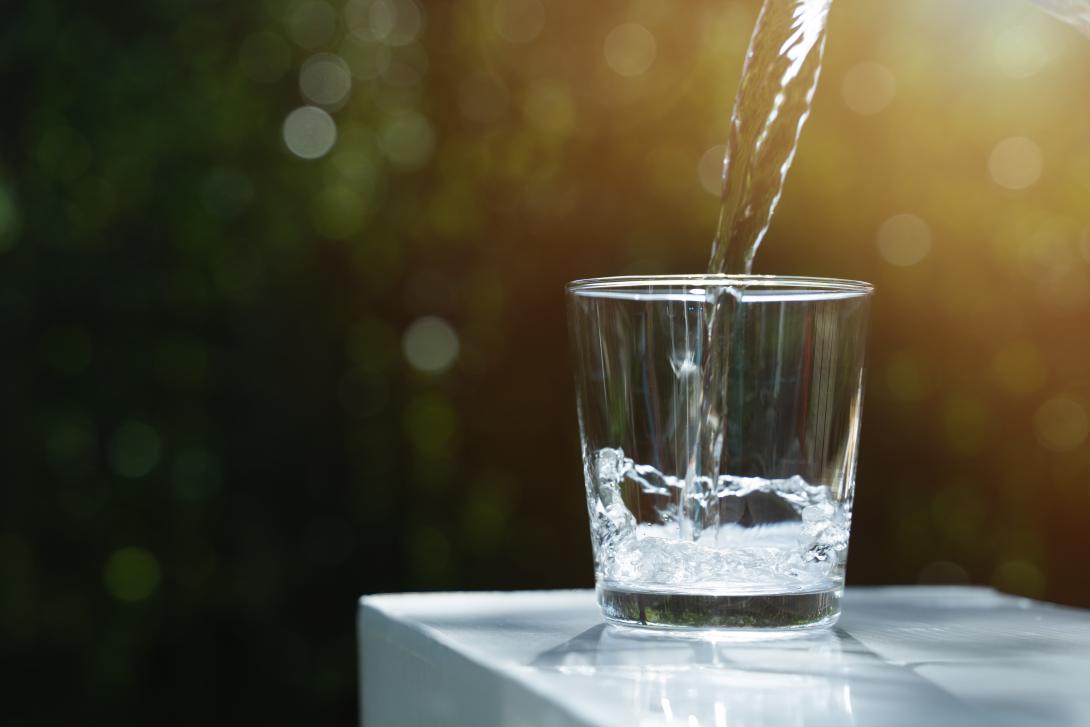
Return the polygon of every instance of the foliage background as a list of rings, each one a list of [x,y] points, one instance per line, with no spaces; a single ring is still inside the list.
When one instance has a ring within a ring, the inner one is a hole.
[[[0,461],[1,724],[196,722],[347,723],[355,718],[355,600],[361,593],[421,589],[587,586],[591,576],[561,292],[564,281],[603,274],[695,272],[704,268],[716,213],[717,156],[757,3],[750,0],[475,0],[459,3],[376,0],[157,1],[88,5],[42,0],[17,3],[0,27],[0,312],[7,354],[0,359],[5,455]],[[862,278],[878,285],[850,577],[852,583],[968,582],[1090,607],[1090,585],[1081,556],[1088,549],[1090,357],[1090,42],[1013,0],[839,0],[834,7],[824,81],[773,231],[757,259],[757,271]]]

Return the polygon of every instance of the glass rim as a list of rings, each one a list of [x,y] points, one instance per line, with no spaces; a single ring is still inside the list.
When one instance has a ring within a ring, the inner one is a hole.
[[[858,280],[820,277],[740,274],[736,275],[720,274],[692,274],[688,275],[647,275],[611,276],[579,279],[569,282],[565,288],[568,293],[574,295],[612,290],[617,292],[627,289],[633,292],[646,292],[647,288],[659,288],[666,292],[672,288],[740,287],[747,290],[755,289],[778,293],[790,297],[792,293],[802,296],[824,293],[834,294],[838,297],[863,297],[873,294],[874,286],[867,282]]]

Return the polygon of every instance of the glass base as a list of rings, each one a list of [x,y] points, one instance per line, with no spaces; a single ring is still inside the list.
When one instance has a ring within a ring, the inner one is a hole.
[[[839,617],[843,588],[812,592],[734,595],[712,595],[628,590],[610,586],[599,585],[596,590],[598,602],[606,619],[617,624],[657,629],[714,630],[801,630],[825,628],[834,625]]]

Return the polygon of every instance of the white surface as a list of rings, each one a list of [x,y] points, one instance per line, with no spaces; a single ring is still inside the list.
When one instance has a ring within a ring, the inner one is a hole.
[[[981,588],[913,588],[848,589],[839,626],[812,636],[773,639],[715,640],[676,637],[604,625],[591,591],[416,594],[368,596],[361,599],[359,615],[362,718],[365,727],[397,727],[401,725],[531,726],[606,725],[672,725],[715,727],[769,725],[1090,725],[1090,612],[1007,596]]]

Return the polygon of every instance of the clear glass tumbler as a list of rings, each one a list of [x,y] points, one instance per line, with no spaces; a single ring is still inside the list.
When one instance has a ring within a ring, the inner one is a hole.
[[[754,628],[789,629],[828,626],[838,619],[844,580],[859,435],[867,316],[872,287],[864,282],[816,278],[706,275],[603,278],[572,282],[567,289],[587,498],[593,547],[598,601],[607,619],[619,623],[665,628]]]

